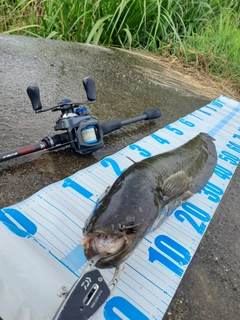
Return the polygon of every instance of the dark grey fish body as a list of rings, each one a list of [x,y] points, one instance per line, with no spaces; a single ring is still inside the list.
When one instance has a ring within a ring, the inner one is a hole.
[[[100,253],[105,255],[96,266],[100,268],[116,267],[126,260],[146,234],[158,226],[172,213],[174,209],[184,201],[203,188],[213,173],[217,159],[216,149],[211,137],[204,133],[200,134],[185,144],[173,150],[144,160],[134,164],[127,169],[115,182],[101,202],[95,213],[87,220],[83,233],[85,237],[82,243],[84,247],[86,257],[89,259]]]

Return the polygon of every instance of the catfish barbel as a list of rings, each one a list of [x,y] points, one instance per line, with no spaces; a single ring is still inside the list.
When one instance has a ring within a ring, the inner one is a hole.
[[[211,137],[205,133],[201,133],[188,142],[181,146],[171,151],[148,158],[136,163],[135,162],[120,175],[101,202],[96,210],[87,220],[83,229],[84,238],[81,244],[84,248],[84,252],[87,258],[90,259],[97,255],[101,254],[104,256],[97,262],[96,267],[101,268],[106,268],[117,267],[128,258],[147,233],[153,230],[160,225],[173,211],[178,206],[203,188],[212,175],[217,161],[217,154],[215,146]]]

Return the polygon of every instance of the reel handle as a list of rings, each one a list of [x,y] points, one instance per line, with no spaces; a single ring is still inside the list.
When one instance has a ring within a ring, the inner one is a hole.
[[[83,79],[83,85],[85,89],[87,97],[89,101],[95,101],[96,99],[96,95],[95,84],[94,80],[90,77],[87,77]]]
[[[40,92],[38,87],[36,86],[29,86],[27,89],[27,93],[29,97],[32,104],[32,107],[35,112],[40,111],[42,109],[42,105],[40,99]]]

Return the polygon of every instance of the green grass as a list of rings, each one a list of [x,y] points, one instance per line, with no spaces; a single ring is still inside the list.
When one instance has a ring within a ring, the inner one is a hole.
[[[210,73],[231,79],[240,87],[239,70],[240,43],[239,39],[240,25],[240,0],[234,0],[97,0],[0,0],[1,8],[0,32],[33,36],[46,38],[95,44],[107,46],[116,46],[128,49],[139,48],[163,54],[167,49],[169,54],[178,56],[187,63],[203,69]]]
[[[185,40],[185,44],[187,55],[188,64],[192,64],[216,75],[231,79],[240,85],[240,17],[239,13],[233,13],[226,10],[226,11],[216,18],[214,18],[201,30],[197,34],[193,34],[192,36]]]

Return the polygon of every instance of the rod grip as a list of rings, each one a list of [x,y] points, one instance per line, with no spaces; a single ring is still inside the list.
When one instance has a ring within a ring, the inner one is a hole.
[[[122,127],[122,124],[120,120],[113,120],[111,121],[105,122],[101,122],[100,125],[103,131],[103,134],[106,134],[119,129]]]
[[[161,117],[162,113],[161,109],[159,108],[154,108],[152,109],[147,111],[142,114],[145,114],[146,116],[145,120],[150,120],[155,119]]]

